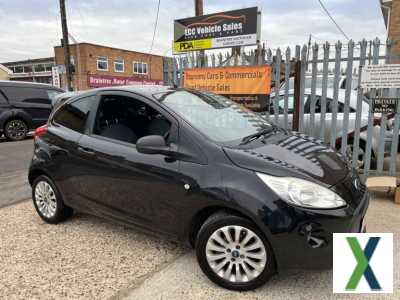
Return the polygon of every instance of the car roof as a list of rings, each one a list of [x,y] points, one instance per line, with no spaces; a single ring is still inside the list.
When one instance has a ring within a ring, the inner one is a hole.
[[[49,84],[38,83],[32,82],[15,81],[5,80],[0,80],[0,88],[1,86],[14,87],[25,87],[40,88],[44,88],[49,89],[49,88],[57,90],[64,92],[64,90]]]
[[[355,90],[350,90],[350,105],[353,109],[357,107],[357,102],[358,92]],[[346,90],[344,89],[338,89],[338,102],[345,103],[345,96]],[[326,94],[328,98],[333,98],[334,93],[334,89],[332,88],[327,88],[326,90]],[[322,96],[322,90],[321,88],[317,88],[315,92],[315,95],[320,96]],[[304,93],[306,94],[304,95],[311,95],[312,90],[310,89],[305,89]],[[279,96],[283,96],[284,94],[284,90],[280,90]],[[292,89],[293,90],[289,90],[289,94],[294,94],[294,90]],[[362,106],[368,105],[364,100]]]
[[[126,86],[107,87],[94,89],[94,90],[99,91],[125,91],[132,92],[140,94],[149,98],[153,98],[154,94],[167,92],[172,90],[176,90],[174,88],[170,86],[156,85],[128,85]]]
[[[104,91],[112,91],[119,92],[123,91],[132,92],[138,94],[155,101],[159,100],[153,95],[160,93],[164,93],[170,91],[176,90],[177,89],[170,86],[154,85],[128,85],[126,86],[104,87],[100,88],[96,88],[82,91],[78,91],[66,92],[62,94],[58,95],[57,99],[61,99],[67,97],[71,99],[71,101],[83,97],[95,94],[96,93]],[[178,88],[181,90],[183,88]]]

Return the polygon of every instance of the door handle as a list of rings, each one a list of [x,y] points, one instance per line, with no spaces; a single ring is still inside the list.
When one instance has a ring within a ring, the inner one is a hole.
[[[92,149],[84,147],[78,147],[78,149],[79,151],[89,155],[94,155],[95,153]]]

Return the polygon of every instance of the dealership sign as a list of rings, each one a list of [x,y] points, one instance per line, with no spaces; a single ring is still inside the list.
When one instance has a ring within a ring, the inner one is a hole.
[[[224,95],[228,97],[232,100],[254,110],[264,110],[267,103],[267,96],[270,92],[271,80],[271,66],[267,65],[261,65],[259,66],[246,66],[228,67],[204,68],[186,69],[184,76],[184,87],[192,89],[209,91],[218,94]]]
[[[115,76],[105,75],[88,75],[88,85],[91,87],[106,87],[110,86],[133,85],[163,85],[163,81],[162,80],[140,79],[142,78],[132,77]]]
[[[52,82],[53,86],[60,88],[61,86],[60,77],[59,68],[57,66],[53,66],[52,69]]]
[[[174,21],[174,43],[173,48],[175,53],[207,49],[241,46],[254,45],[259,38],[258,13],[257,7],[243,9],[218,13],[177,20]]]
[[[400,88],[400,64],[387,64],[385,65],[367,65],[362,68],[361,81],[361,87],[364,88],[378,88],[376,89],[385,88]]]
[[[375,97],[377,98],[373,98],[373,112],[376,113],[395,113],[396,111],[397,103],[400,99],[399,98],[383,97]]]

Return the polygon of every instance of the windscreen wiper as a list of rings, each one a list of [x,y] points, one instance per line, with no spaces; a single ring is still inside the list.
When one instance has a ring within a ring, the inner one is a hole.
[[[242,145],[247,144],[252,141],[272,132],[275,131],[276,127],[274,126],[270,126],[272,127],[265,128],[253,134],[247,136],[242,139],[240,144],[238,145]]]

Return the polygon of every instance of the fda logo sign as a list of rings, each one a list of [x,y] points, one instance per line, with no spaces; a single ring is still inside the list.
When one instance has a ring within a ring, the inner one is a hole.
[[[393,233],[357,233],[353,234],[343,233],[333,233],[333,293],[393,293]]]

